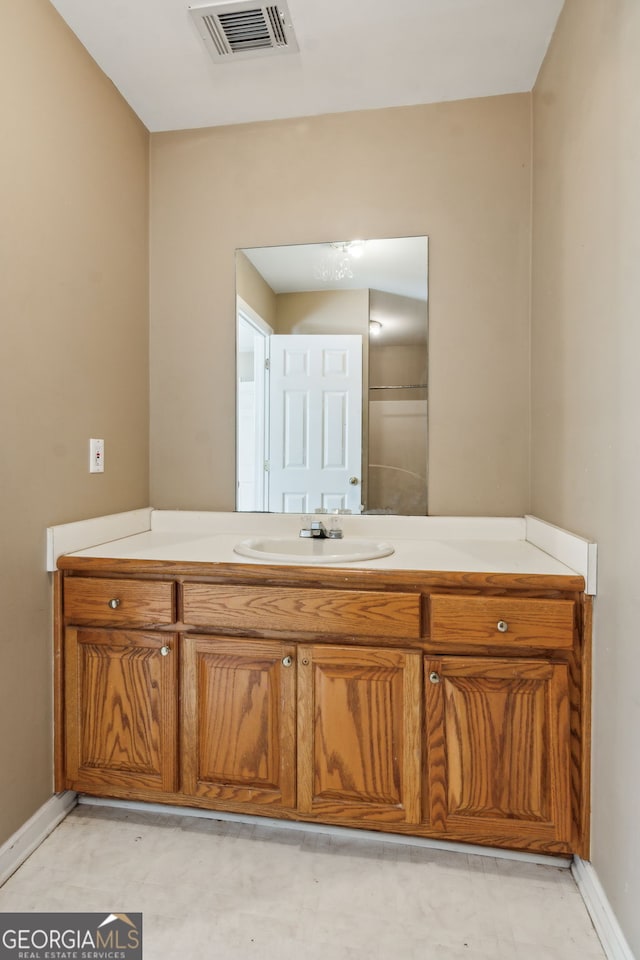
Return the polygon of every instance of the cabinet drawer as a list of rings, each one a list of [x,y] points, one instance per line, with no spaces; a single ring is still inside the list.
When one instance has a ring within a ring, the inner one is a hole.
[[[230,586],[193,583],[185,583],[183,590],[184,608],[182,618],[188,625],[214,628],[239,628],[247,630],[278,630],[316,634],[347,635],[416,639],[420,637],[420,594],[281,587]]]
[[[175,623],[175,586],[173,582],[71,577],[66,577],[64,587],[64,614],[66,622],[77,624],[150,626]]]
[[[461,597],[453,595],[432,595],[430,599],[430,643],[475,645],[526,646],[549,649],[571,649],[574,637],[575,603],[569,600],[539,599],[477,596],[471,597]]]

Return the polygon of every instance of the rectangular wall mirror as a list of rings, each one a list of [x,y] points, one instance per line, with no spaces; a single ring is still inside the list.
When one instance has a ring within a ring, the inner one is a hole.
[[[312,513],[316,511],[403,515],[427,515],[428,239],[423,237],[357,240],[236,250],[237,332],[237,474],[236,507],[239,511]]]

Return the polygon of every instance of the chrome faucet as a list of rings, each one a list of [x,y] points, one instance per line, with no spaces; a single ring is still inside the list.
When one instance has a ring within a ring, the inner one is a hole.
[[[333,526],[327,529],[322,521],[318,520],[312,520],[309,527],[302,527],[299,533],[299,537],[305,538],[324,539],[328,538],[333,539],[339,539],[343,537],[343,533],[341,529]]]
[[[300,531],[299,536],[305,538],[311,538],[324,539],[328,537],[328,532],[323,522],[318,520],[311,521],[311,522],[309,527],[303,527]]]

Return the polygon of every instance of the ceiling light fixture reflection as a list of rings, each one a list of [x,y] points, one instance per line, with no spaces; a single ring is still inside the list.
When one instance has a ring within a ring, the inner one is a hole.
[[[327,283],[353,279],[354,275],[352,259],[359,259],[364,253],[365,241],[361,240],[334,242],[327,244],[327,250],[322,260],[315,269],[316,278]]]
[[[345,244],[349,255],[355,259],[358,259],[362,257],[365,251],[365,240],[352,240]]]

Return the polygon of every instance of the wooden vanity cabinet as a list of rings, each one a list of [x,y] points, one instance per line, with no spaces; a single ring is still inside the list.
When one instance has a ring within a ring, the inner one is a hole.
[[[296,795],[295,768],[296,674],[294,644],[272,641],[187,634],[182,637],[182,790],[187,795],[216,802],[243,803],[294,808]]]
[[[421,653],[377,647],[310,645],[301,644],[298,651],[298,809],[302,815],[327,820],[417,824],[420,820],[421,743]]]
[[[64,583],[64,621],[75,624],[114,627],[153,627],[172,624],[176,618],[176,584],[171,581],[143,581],[132,579],[101,577],[67,577]]]
[[[499,844],[510,841],[522,845],[571,844],[569,690],[568,665],[541,660],[450,656],[425,659],[427,763],[426,767],[425,818],[433,830],[463,839]]]
[[[133,790],[162,793],[178,790],[177,764],[178,710],[178,637],[176,631],[151,629],[176,622],[174,581],[140,581],[117,578],[67,577],[64,586],[63,599],[64,639],[60,651],[64,659],[64,690],[58,693],[64,718],[64,739],[57,749],[63,753],[67,788],[92,793],[122,796]]]
[[[320,820],[418,823],[420,819],[421,655],[380,648],[295,644],[263,640],[187,634],[182,639],[182,789],[185,794],[219,803],[261,805],[299,811],[301,815]]]
[[[69,626],[65,638],[65,713],[67,786],[74,790],[118,795],[122,790],[173,791],[177,789],[177,674],[176,635],[118,629],[84,628]]]
[[[579,645],[576,604],[572,599],[444,594],[433,593],[429,598],[430,619],[429,654],[425,659],[425,738],[426,750],[424,816],[433,831],[475,841],[570,850],[573,836],[571,785],[571,707],[570,666],[574,665],[573,652]]]
[[[582,578],[389,572],[118,561],[79,561],[62,557],[57,582],[57,789],[344,825],[541,852],[588,855],[589,602],[582,593]]]

